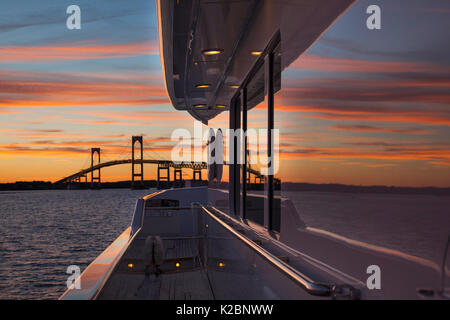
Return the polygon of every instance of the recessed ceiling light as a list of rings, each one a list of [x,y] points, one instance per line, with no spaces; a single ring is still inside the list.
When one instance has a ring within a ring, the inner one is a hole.
[[[196,85],[196,88],[200,89],[207,88],[208,88],[212,85],[208,84],[200,84]]]
[[[216,105],[216,107],[221,108],[225,108],[228,106],[222,105]]]
[[[228,86],[231,88],[236,89],[240,88],[239,87],[239,85],[234,85],[232,84]]]
[[[195,104],[197,105],[193,105],[193,107],[198,108],[204,108],[207,106],[204,104]]]
[[[262,54],[262,51],[251,51],[251,54],[255,56],[258,56]]]
[[[215,49],[206,49],[201,52],[205,55],[217,55],[223,53],[223,49],[213,48]]]

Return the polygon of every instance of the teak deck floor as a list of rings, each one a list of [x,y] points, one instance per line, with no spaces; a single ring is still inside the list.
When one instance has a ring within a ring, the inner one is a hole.
[[[214,298],[206,275],[201,269],[196,271],[192,271],[172,273],[166,274],[145,276],[145,274],[136,274],[118,273],[112,278],[108,282],[98,299],[121,299],[125,300],[130,299],[153,300],[192,300],[209,300]]]
[[[173,239],[163,239],[165,251],[165,260],[161,267],[162,273],[158,275],[153,274],[145,276],[145,270],[144,263],[141,257],[142,248],[144,243],[144,239],[139,239],[128,249],[123,258],[99,294],[98,299],[130,299],[153,300],[169,300],[173,299],[182,300],[199,299],[206,300],[213,299],[213,295],[206,272],[197,264],[198,259],[197,239],[193,238]],[[181,261],[183,267],[179,268],[174,268],[176,261]],[[134,265],[132,269],[127,267],[130,262]]]

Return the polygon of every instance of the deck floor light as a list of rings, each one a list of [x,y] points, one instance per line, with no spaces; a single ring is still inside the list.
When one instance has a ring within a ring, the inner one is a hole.
[[[256,51],[251,51],[251,54],[255,56],[258,56],[262,54],[262,51],[258,51],[254,50]]]
[[[175,264],[176,268],[179,268],[180,267],[180,263],[178,262]]]
[[[208,88],[212,85],[209,84],[197,84],[196,87],[197,89],[201,89]]]
[[[202,54],[207,55],[217,55],[223,53],[224,50],[222,49],[215,48],[213,49],[206,49],[202,51]]]
[[[196,104],[198,105],[193,105],[193,107],[198,108],[204,108],[207,106],[204,104]]]
[[[128,266],[128,268],[132,269],[134,266],[132,263],[129,263]]]

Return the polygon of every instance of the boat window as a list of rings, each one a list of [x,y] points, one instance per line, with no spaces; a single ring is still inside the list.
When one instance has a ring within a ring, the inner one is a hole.
[[[280,125],[280,121],[276,116],[275,110],[277,110],[279,100],[278,98],[281,88],[281,74],[282,48],[280,43],[273,52],[273,74],[274,96],[274,108],[273,112],[274,116],[274,120],[273,144],[272,150],[273,155],[272,160],[274,168],[274,178],[272,182],[273,186],[273,196],[271,217],[272,223],[272,230],[280,232],[281,224],[281,184],[283,178],[280,173],[281,168],[280,163],[280,158],[279,156],[281,151],[280,146],[284,143],[281,139],[281,131],[285,129]]]
[[[250,77],[242,92],[243,107],[242,111],[242,127],[245,133],[242,147],[245,151],[245,161],[242,172],[246,179],[241,178],[243,205],[242,214],[244,218],[275,231],[280,231],[280,178],[277,173],[278,163],[277,151],[279,145],[278,134],[273,130],[274,120],[273,94],[281,89],[281,47],[278,41],[275,49],[266,50],[267,54],[263,56],[250,73]]]
[[[247,219],[264,226],[264,190],[265,178],[262,171],[265,165],[264,161],[266,156],[267,134],[267,103],[265,99],[265,69],[263,64],[257,71],[246,87],[247,95],[247,132],[246,137],[247,141],[246,156],[246,162],[247,166],[246,175],[245,217]]]

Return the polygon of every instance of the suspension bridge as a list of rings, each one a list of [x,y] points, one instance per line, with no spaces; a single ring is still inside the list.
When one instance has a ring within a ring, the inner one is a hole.
[[[127,159],[110,160],[101,162],[101,148],[90,148],[90,166],[54,182],[56,184],[69,184],[82,183],[83,179],[85,184],[88,184],[88,177],[90,177],[90,186],[97,188],[101,186],[101,169],[114,166],[126,164],[131,164],[131,188],[144,186],[144,164],[152,164],[157,166],[157,183],[158,187],[164,181],[171,182],[170,168],[173,168],[173,182],[183,181],[183,169],[189,169],[193,170],[193,181],[202,181],[202,170],[207,169],[207,162],[190,162],[176,163],[170,160],[165,160],[160,155],[156,153],[156,157],[147,155],[150,159],[144,159],[144,145],[142,136],[132,136],[131,143],[131,158]],[[137,153],[135,146],[138,142],[140,150]]]
[[[156,152],[152,155],[145,154],[148,159],[144,159],[144,145],[142,136],[132,136],[131,143],[131,158],[108,160],[101,163],[101,148],[90,148],[90,166],[82,169],[70,175],[55,181],[54,184],[80,184],[84,182],[86,185],[90,182],[91,188],[99,188],[101,185],[101,169],[114,166],[126,164],[131,164],[131,188],[139,188],[144,186],[144,164],[152,164],[157,166],[157,184],[158,188],[163,183],[170,184],[171,180],[171,176],[170,171],[173,170],[173,182],[183,182],[183,169],[192,170],[193,181],[202,181],[202,170],[207,169],[207,162],[190,162],[176,163],[170,160],[166,160]],[[248,166],[247,171],[248,176],[247,178],[250,184],[250,176],[253,175],[256,183],[257,180],[262,181],[265,177],[258,171]],[[136,152],[135,144],[139,142],[139,150]],[[125,156],[129,157],[129,154]]]

